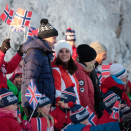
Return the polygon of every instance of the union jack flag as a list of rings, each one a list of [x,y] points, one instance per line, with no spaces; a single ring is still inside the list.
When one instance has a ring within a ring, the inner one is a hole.
[[[1,15],[0,17],[3,21],[9,25],[10,25],[13,15],[14,11],[8,8],[8,5],[6,3],[6,7],[4,11]]]
[[[20,25],[18,25],[14,22],[11,22],[10,27],[11,27],[11,31],[14,32],[24,32],[25,31],[25,27]]]
[[[120,106],[120,101],[116,101],[113,107],[113,110],[110,116],[110,118],[119,120],[120,118],[119,114]]]
[[[29,39],[32,35],[36,35],[37,36],[38,31],[39,30],[33,27],[29,27],[28,36]]]
[[[102,76],[109,75],[110,75],[110,65],[102,65]]]
[[[28,100],[29,104],[31,105],[32,109],[36,109],[35,108],[37,105],[38,101],[41,96],[41,95],[37,89],[35,84],[34,83],[32,79],[31,79],[30,83],[28,87],[25,95]]]
[[[89,116],[88,121],[89,121],[88,125],[95,126],[96,126],[98,120],[97,116],[93,113],[89,107],[87,105],[86,109],[88,110],[89,114]]]
[[[20,25],[29,26],[30,24],[31,19],[32,15],[32,11],[28,11],[24,10],[19,7],[18,8],[16,14],[14,17],[14,20],[13,20],[16,24]]]

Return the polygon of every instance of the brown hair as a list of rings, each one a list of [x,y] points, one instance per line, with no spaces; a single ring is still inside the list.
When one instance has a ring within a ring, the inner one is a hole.
[[[55,65],[58,65],[56,66],[62,65],[65,70],[69,70],[67,71],[72,75],[77,71],[78,67],[75,63],[73,59],[72,58],[71,56],[70,59],[67,63],[66,63],[62,61],[58,56],[56,59],[55,57]]]
[[[44,113],[45,112],[41,112],[43,111],[39,108],[38,109],[39,116],[38,116],[39,118],[40,114],[44,117],[46,118],[48,127],[50,131],[50,121],[51,120],[53,126],[54,126],[54,119],[53,118],[49,113],[47,117]],[[49,120],[49,119],[50,119],[50,120]]]

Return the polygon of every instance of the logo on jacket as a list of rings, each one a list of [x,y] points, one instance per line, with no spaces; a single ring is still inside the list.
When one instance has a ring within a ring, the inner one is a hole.
[[[79,80],[79,86],[83,86],[85,84],[84,80]]]
[[[83,94],[84,90],[84,87],[80,88],[80,90]]]

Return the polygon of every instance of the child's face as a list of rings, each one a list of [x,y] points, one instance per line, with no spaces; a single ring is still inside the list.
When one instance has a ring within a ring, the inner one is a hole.
[[[49,105],[46,105],[40,108],[43,113],[48,116],[48,115],[50,111],[51,104],[47,104]]]
[[[14,104],[4,107],[5,108],[12,111],[17,111],[17,107],[18,109],[17,104],[16,102],[15,104]]]
[[[17,76],[15,79],[17,84],[20,85],[22,84],[22,76]]]
[[[60,104],[61,108],[63,108],[69,109],[68,103],[61,102],[61,106]]]

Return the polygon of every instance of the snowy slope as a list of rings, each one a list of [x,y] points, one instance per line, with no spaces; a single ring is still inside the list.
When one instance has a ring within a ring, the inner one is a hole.
[[[108,59],[105,63],[107,64],[115,62],[121,63],[125,66],[129,73],[131,69],[131,45],[130,41],[131,33],[131,6],[131,0],[4,0],[0,0],[0,14],[2,13],[5,7],[6,3],[8,4],[10,8],[16,11],[18,7],[23,8],[21,9],[29,10],[33,11],[32,21],[31,22],[31,26],[38,28],[40,23],[40,18],[48,18],[49,22],[57,29],[59,33],[58,40],[65,38],[65,32],[68,27],[70,27],[76,31],[76,39],[77,39],[76,43],[77,45],[85,43],[88,44],[95,41],[99,41],[106,45],[108,49]],[[15,54],[17,49],[18,49],[19,45],[25,42],[24,37],[24,33],[14,33],[10,32],[11,44],[12,48],[8,52],[4,60],[9,61],[14,54]],[[6,38],[7,38],[9,30],[9,26],[5,24],[1,19],[0,21],[0,44]]]

